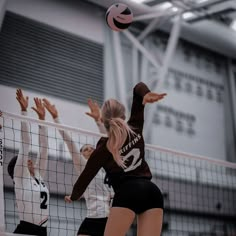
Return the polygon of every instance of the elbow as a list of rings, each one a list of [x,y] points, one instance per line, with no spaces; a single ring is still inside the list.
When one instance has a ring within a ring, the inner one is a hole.
[[[142,82],[140,82],[136,84],[134,88],[134,91],[137,91],[138,90],[144,86],[146,86],[146,84]]]
[[[133,92],[135,94],[142,97],[147,93],[151,91],[150,90],[145,83],[141,82],[139,82],[139,83],[135,85]]]

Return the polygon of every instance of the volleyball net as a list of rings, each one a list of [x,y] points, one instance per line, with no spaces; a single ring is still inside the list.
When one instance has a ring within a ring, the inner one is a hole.
[[[152,181],[156,183],[162,191],[164,198],[164,217],[162,235],[201,236],[213,235],[218,236],[236,236],[236,164],[195,155],[185,153],[151,145],[146,145],[146,160],[149,164],[153,175]],[[69,132],[70,136],[76,144],[79,150],[84,144],[90,144],[95,146],[100,136],[99,134],[51,122],[46,122],[23,116],[8,113],[4,113],[1,119],[2,127],[0,134],[0,152],[1,156],[0,161],[0,187],[2,191],[0,193],[0,223],[1,231],[9,232],[13,232],[19,222],[18,210],[16,206],[14,187],[13,182],[7,171],[8,164],[13,157],[18,155],[21,144],[21,121],[26,121],[29,125],[29,132],[31,140],[29,157],[34,160],[40,151],[40,145],[38,135],[39,124],[48,127],[47,137],[48,139],[48,165],[44,181],[48,188],[50,193],[48,231],[48,235],[53,236],[64,235],[76,235],[79,227],[81,223],[86,216],[87,212],[86,204],[84,198],[71,204],[65,203],[64,197],[71,193],[73,185],[77,179],[78,175],[73,165],[71,156],[58,130],[63,130]],[[136,222],[134,222],[127,236],[131,236],[136,235]]]

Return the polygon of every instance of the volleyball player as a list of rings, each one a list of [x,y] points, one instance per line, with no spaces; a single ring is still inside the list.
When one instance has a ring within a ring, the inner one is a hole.
[[[18,234],[45,236],[47,235],[47,224],[49,212],[48,204],[49,200],[49,191],[43,180],[47,167],[48,157],[48,153],[47,149],[48,147],[47,128],[39,125],[39,144],[40,152],[37,157],[35,164],[29,158],[29,154],[31,142],[31,138],[29,132],[29,124],[25,121],[21,121],[21,146],[18,155],[12,159],[8,165],[8,172],[14,182],[14,187],[20,222],[14,232]],[[17,89],[16,96],[21,108],[22,115],[27,115],[28,101],[28,97],[25,97],[21,89]],[[45,109],[40,99],[34,97],[35,107],[31,107],[37,114],[40,120],[45,120]]]
[[[111,198],[113,195],[112,191],[104,184],[104,180],[105,174],[104,170],[100,170],[97,174],[94,179],[89,185],[87,189],[84,193],[85,200],[87,209],[87,215],[80,226],[77,235],[103,236],[107,219],[109,212]],[[84,168],[94,149],[92,145],[87,144],[82,146],[83,147],[79,150],[75,141],[74,142],[69,134],[65,131],[59,130],[62,137],[67,146],[70,153],[76,170],[78,175],[80,175]],[[87,114],[94,118],[99,126],[100,133],[104,131],[100,122],[100,110],[97,104],[90,100],[88,102],[91,112]],[[55,106],[50,103],[47,99],[43,99],[44,105],[51,115],[53,119],[56,123],[60,123],[58,112]],[[66,201],[71,197],[66,196],[64,201]]]
[[[110,183],[115,191],[113,202],[108,219],[104,236],[124,236],[130,227],[137,214],[137,232],[138,236],[155,236],[160,235],[161,231],[163,216],[163,197],[161,192],[157,186],[151,182],[152,175],[145,159],[145,145],[142,133],[144,121],[144,107],[146,103],[153,103],[164,98],[165,94],[159,94],[151,92],[145,84],[141,82],[134,87],[133,96],[133,101],[131,111],[131,115],[127,123],[125,121],[125,109],[123,105],[116,100],[112,99],[105,101],[102,108],[102,118],[109,138],[102,137],[98,142],[96,148],[89,159],[85,168],[75,184],[69,200],[74,201],[80,198],[92,179],[93,179],[102,166],[105,169]]]

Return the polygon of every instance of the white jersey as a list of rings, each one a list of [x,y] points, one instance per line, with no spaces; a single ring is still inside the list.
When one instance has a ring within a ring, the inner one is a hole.
[[[83,195],[85,199],[86,203],[87,211],[87,217],[92,218],[100,218],[107,217],[109,213],[110,203],[111,199],[114,195],[113,190],[108,187],[108,186],[104,184],[105,174],[105,170],[101,169],[90,183]],[[76,144],[72,139],[70,135],[65,131],[59,130],[60,133],[63,138],[63,139],[67,146],[72,157],[73,162],[78,175],[80,175],[84,169],[87,162],[87,160],[81,155],[79,150]],[[60,122],[58,118],[54,120],[56,123],[60,123]]]
[[[31,176],[28,167],[28,156],[30,145],[31,137],[30,139],[28,123],[22,120],[21,124],[21,128],[22,144],[20,149],[14,170],[14,184],[16,199],[17,206],[20,220],[28,222],[40,226],[47,226],[48,217],[49,213],[49,193],[48,189],[44,183],[42,178],[44,175],[47,167],[48,155],[48,150],[47,128],[39,125],[39,137],[40,153],[37,158],[35,165],[35,177]],[[27,114],[26,112],[22,112],[23,116]]]

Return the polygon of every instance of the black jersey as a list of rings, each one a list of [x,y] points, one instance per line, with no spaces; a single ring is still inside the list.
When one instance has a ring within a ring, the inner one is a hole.
[[[120,150],[120,154],[122,158],[125,162],[126,168],[123,168],[117,165],[113,158],[112,154],[108,150],[106,146],[108,138],[103,137],[98,141],[97,146],[95,150],[90,157],[84,170],[78,179],[74,186],[73,191],[71,197],[72,200],[76,200],[80,198],[92,179],[95,177],[100,168],[104,168],[107,174],[110,183],[115,191],[119,188],[123,181],[129,178],[144,178],[151,179],[152,177],[149,167],[145,160],[145,146],[143,137],[142,133],[143,129],[144,117],[144,105],[142,104],[143,98],[150,91],[144,83],[140,82],[134,87],[133,94],[133,99],[130,118],[128,121],[129,125],[136,134],[127,139],[124,144]]]

